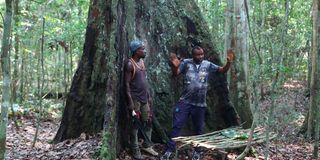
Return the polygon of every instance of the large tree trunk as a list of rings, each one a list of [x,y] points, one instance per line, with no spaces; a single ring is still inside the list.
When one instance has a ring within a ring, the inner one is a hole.
[[[208,58],[216,64],[221,65],[218,53],[215,50],[207,25],[196,4],[193,0],[157,1],[148,1],[136,0],[135,2],[129,1],[119,1],[118,7],[123,9],[118,11],[118,23],[123,27],[118,27],[117,33],[123,35],[120,36],[125,44],[123,52],[128,53],[127,46],[128,42],[134,38],[138,38],[144,40],[146,44],[147,55],[145,59],[149,81],[151,86],[154,103],[154,109],[155,115],[163,127],[169,131],[171,127],[172,109],[180,94],[181,86],[181,79],[173,79],[171,75],[171,71],[167,63],[169,55],[172,52],[183,58],[191,57],[191,49],[193,45],[200,45],[204,47]],[[206,131],[211,131],[215,130],[236,124],[236,114],[229,100],[226,77],[223,73],[210,76],[210,87],[208,93],[208,112],[206,120]],[[184,135],[192,133],[192,125],[186,125],[187,127],[182,134]],[[124,30],[124,33],[119,32],[119,29]],[[124,38],[125,34],[128,37]],[[120,118],[121,120],[126,118]]]
[[[142,39],[145,42],[147,53],[145,60],[149,82],[154,102],[154,112],[162,127],[169,130],[171,128],[172,110],[174,104],[178,99],[181,88],[181,79],[173,79],[171,75],[171,71],[168,65],[168,60],[170,52],[175,52],[179,56],[184,58],[191,57],[191,45],[199,45],[204,46],[208,59],[221,66],[219,55],[215,50],[207,25],[196,4],[193,0],[181,0],[165,1],[159,0],[151,1],[137,0],[133,1],[129,0],[119,0],[113,3],[112,10],[115,10],[115,20],[112,26],[115,30],[114,34],[101,35],[102,28],[97,28],[111,25],[103,20],[108,18],[105,13],[108,8],[102,8],[105,6],[96,6],[96,3],[91,3],[88,26],[86,35],[85,48],[84,54],[74,77],[70,92],[67,98],[66,106],[60,128],[55,138],[56,142],[64,139],[78,136],[83,132],[92,133],[101,130],[103,119],[103,115],[106,111],[106,126],[111,126],[115,129],[119,137],[126,137],[128,134],[126,128],[128,121],[123,90],[123,66],[124,62],[128,57],[128,42],[136,38]],[[236,118],[234,109],[229,100],[226,77],[223,73],[210,76],[210,87],[208,91],[208,112],[206,120],[206,131],[211,131],[226,127],[236,123]],[[111,37],[110,45],[115,47],[103,53],[103,49],[108,48],[109,44],[105,44],[108,37]],[[126,138],[117,139],[117,137],[113,137],[118,142],[120,141],[118,148],[127,143]],[[185,131],[185,134],[191,133],[191,129],[189,124]],[[155,132],[154,137],[159,136],[158,132]],[[100,12],[99,16],[91,17]],[[98,20],[106,23],[97,23]],[[106,66],[105,59],[109,60]],[[115,110],[117,115],[114,120]],[[104,47],[98,49],[95,46]],[[228,120],[226,125],[224,120]]]
[[[105,0],[91,0],[87,25],[84,48],[84,52],[72,82],[71,88],[66,100],[66,104],[59,130],[58,131],[54,139],[55,143],[65,139],[77,137],[82,133],[95,133],[101,130],[103,125],[104,115],[107,106],[114,110],[116,105],[113,104],[113,100],[107,98],[113,98],[113,93],[108,97],[106,95],[108,87],[107,83],[112,87],[115,83],[111,77],[113,72],[117,72],[117,68],[114,65],[115,55],[110,53],[110,40],[112,20],[111,13],[111,0],[103,1]],[[108,90],[108,91],[113,92],[115,90]]]

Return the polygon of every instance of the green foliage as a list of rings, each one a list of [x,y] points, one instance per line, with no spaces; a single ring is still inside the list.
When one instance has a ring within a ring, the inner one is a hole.
[[[30,108],[23,107],[18,104],[12,104],[12,110],[9,110],[8,116],[10,117],[14,115],[13,114],[12,112],[14,112],[15,116],[22,116],[27,115],[28,112],[29,114]]]
[[[310,12],[312,1],[310,0],[304,1],[300,0],[296,1],[289,1],[289,7],[288,18],[286,22],[285,1],[283,0],[252,0],[249,5],[250,26],[254,34],[254,38],[258,49],[263,61],[261,65],[258,63],[256,54],[254,53],[253,42],[250,42],[250,68],[261,67],[264,83],[270,84],[274,77],[275,69],[279,69],[280,74],[285,76],[286,79],[305,79],[308,67],[308,52],[310,52],[311,38],[312,25]],[[197,0],[203,14],[209,25],[214,38],[215,38],[215,45],[222,54],[224,50],[224,32],[226,2],[222,1],[204,0]],[[283,59],[278,59],[281,54],[283,55]],[[249,71],[253,72],[253,68]]]
[[[200,8],[203,14],[204,18],[207,22],[209,26],[209,29],[211,32],[214,42],[213,42],[215,46],[217,51],[219,51],[219,53],[223,53],[224,51],[224,43],[223,39],[225,38],[225,32],[224,28],[225,24],[225,13],[226,7],[227,5],[225,1],[202,0],[198,0],[198,5]]]
[[[42,114],[42,118],[46,119],[47,118],[53,118],[57,119],[61,118],[62,114],[63,106],[63,102],[62,100],[48,99],[44,99],[42,100],[42,104],[43,108],[42,111],[39,111],[39,101],[38,101],[35,96],[32,100],[25,101],[21,104],[13,104],[12,109],[9,110],[9,117],[12,117],[13,115],[12,111],[13,111],[15,116],[20,117],[25,116],[29,116],[35,114]]]
[[[37,80],[44,75],[42,94],[49,92],[52,93],[63,93],[70,84],[71,80],[79,59],[83,51],[84,39],[86,27],[86,22],[88,14],[89,1],[85,0],[70,1],[62,0],[49,1],[45,0],[30,1],[26,0],[19,0],[18,12],[14,14],[14,19],[12,31],[11,64],[18,64],[10,71],[22,76],[15,78],[18,80],[16,85],[18,98],[24,100],[19,104],[14,101],[13,109],[17,116],[24,115],[33,112],[38,112],[39,100],[39,85]],[[47,116],[61,117],[62,101],[53,100],[43,100],[43,104],[45,111],[42,115]],[[43,54],[44,74],[40,69],[41,47],[41,43],[43,28],[43,20],[45,20]],[[15,37],[18,37],[19,45],[17,51],[14,45],[17,43]],[[4,12],[5,7],[4,4],[0,4],[0,11]],[[2,86],[2,79],[0,79],[0,86]],[[0,30],[4,27],[0,25]]]
[[[277,0],[269,1],[265,0],[265,4],[260,1],[254,1],[250,4],[254,6],[250,13],[251,15],[251,26],[255,33],[257,44],[265,65],[262,68],[262,72],[267,82],[271,82],[275,70],[277,70],[288,79],[294,78],[297,79],[304,79],[307,72],[307,67],[299,67],[304,66],[308,63],[307,56],[310,46],[309,42],[311,37],[311,18],[305,18],[310,16],[311,1],[289,1],[289,10],[287,23],[285,17],[285,5],[284,1]],[[283,55],[283,59],[278,59],[281,54]],[[255,4],[259,4],[259,6],[255,8]],[[264,7],[264,13],[261,11]],[[251,57],[253,60],[255,57]],[[255,67],[252,64],[251,67]]]
[[[51,1],[37,1],[38,3],[31,1],[22,0],[19,4],[19,22],[15,23],[13,33],[13,35],[18,35],[20,38],[21,51],[27,51],[26,54],[34,56],[33,57],[32,61],[36,62],[37,58],[35,57],[40,51],[40,44],[42,29],[43,17],[45,20],[45,39],[44,52],[45,68],[47,69],[49,75],[53,75],[58,69],[62,70],[63,65],[60,63],[63,63],[62,58],[57,60],[58,53],[64,51],[63,45],[71,46],[73,57],[81,55],[84,42],[84,38],[86,26],[86,22],[88,11],[88,1],[80,0],[82,1],[67,1],[63,0]],[[73,66],[77,63],[75,60]],[[56,76],[50,76],[47,78],[54,77]],[[56,77],[61,79],[63,77]]]
[[[224,131],[220,133],[223,135],[229,138],[239,139],[241,140],[245,140],[249,138],[249,133],[244,132],[235,130],[233,129],[226,129],[228,130],[224,130]],[[258,135],[254,134],[253,133],[253,137],[255,137]]]

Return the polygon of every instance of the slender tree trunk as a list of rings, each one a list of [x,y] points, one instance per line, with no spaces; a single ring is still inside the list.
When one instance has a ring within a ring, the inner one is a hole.
[[[266,140],[266,146],[264,152],[265,159],[268,160],[269,156],[269,147],[270,141],[269,137],[271,129],[271,125],[274,120],[274,110],[276,106],[275,102],[276,96],[275,89],[278,88],[279,74],[279,69],[277,69],[275,77],[274,76],[271,88],[271,104],[270,108],[268,112],[268,119],[266,125],[266,132],[265,130],[266,137],[265,142]]]
[[[64,90],[63,91],[63,96],[62,94],[63,98],[66,92],[67,94],[68,84],[67,86],[68,79],[67,81],[68,76],[67,78],[68,74],[68,61],[69,47],[68,49],[67,45],[68,47],[67,42],[65,42],[66,44],[64,48],[63,59],[63,84],[62,82]]]
[[[311,86],[311,99],[310,108],[315,108],[315,118],[314,123],[315,127],[314,132],[315,137],[313,153],[313,157],[314,159],[318,159],[319,140],[320,124],[320,86],[319,82],[320,76],[320,55],[319,57],[320,49],[320,4],[319,0],[314,0],[313,3],[313,34],[312,58],[312,65]],[[309,115],[314,113],[310,112],[309,111]],[[311,130],[313,129],[309,129],[307,130]]]
[[[73,47],[72,43],[74,42],[70,42],[69,49],[70,47],[69,58],[70,62],[69,60],[69,64],[68,68],[69,66],[68,79],[68,84],[70,84],[71,77],[71,73],[73,73],[73,54],[72,56],[73,52],[73,48],[71,47]]]
[[[10,85],[11,87],[10,66],[10,38],[11,32],[12,10],[12,0],[7,0],[5,1],[6,5],[6,9],[5,13],[4,26],[2,44],[1,63],[3,80],[2,91],[2,95],[1,114],[0,135],[0,159],[4,159],[5,158],[6,146],[6,135],[8,120],[8,108],[10,108],[11,104],[10,97],[11,99],[11,92]]]
[[[14,59],[14,67],[12,85],[12,95],[11,102],[14,104],[18,103],[17,102],[17,92],[19,76],[18,77],[19,63],[19,42],[20,44],[19,35],[17,31],[14,36],[14,46],[15,50]],[[18,28],[19,22],[19,0],[15,0],[14,3],[14,23],[16,28]],[[19,128],[19,126],[17,122],[15,113],[13,107],[13,105],[11,105],[11,111],[13,116],[13,120],[16,127],[17,128]]]
[[[308,92],[310,92],[311,84],[311,79],[312,65],[312,48],[310,48],[310,50],[307,55],[308,55],[308,70],[307,75],[308,73],[307,78],[307,84]]]
[[[226,124],[223,128],[232,126],[239,125],[239,122],[240,118],[233,105],[230,100],[229,91],[227,87],[227,78],[226,75],[224,75],[217,79],[216,80],[220,83],[226,83],[225,85],[217,85],[220,87],[215,88],[216,92],[218,96],[218,100],[219,102],[217,107],[219,112],[222,112],[217,115],[222,114],[222,118],[223,122],[215,121],[218,123],[222,123]],[[234,33],[235,35],[234,25],[235,21],[234,20],[234,11],[233,7],[234,5],[234,1],[232,0],[228,0],[227,2],[225,22],[224,28],[225,30],[225,34],[224,49],[225,53],[228,48],[233,48],[235,44]],[[227,57],[224,55],[220,56],[223,57]],[[213,81],[210,82],[214,83]],[[210,94],[210,89],[209,92]]]
[[[263,31],[263,29],[265,25],[265,0],[263,0],[260,2],[261,12],[262,12],[261,15],[260,19],[262,20],[260,27]],[[265,85],[260,81],[262,83],[259,83],[260,91],[260,99],[263,100],[265,99],[265,95],[263,86]],[[261,60],[261,62],[259,61],[260,66],[258,67],[261,67],[263,62]],[[260,37],[259,41],[261,42],[262,40],[262,36],[258,36]],[[260,48],[262,47],[259,47],[259,52],[261,52]],[[265,58],[260,59],[262,60]],[[263,76],[262,74],[261,76]]]
[[[314,128],[314,136],[315,138],[313,150],[313,157],[314,159],[318,159],[319,140],[320,124],[320,86],[319,82],[320,74],[320,55],[319,57],[320,49],[320,4],[319,0],[314,0],[313,3],[313,34],[312,58],[312,68],[311,83],[311,87],[310,108],[315,108],[316,110]],[[313,113],[309,112],[309,115]]]
[[[34,79],[33,76],[34,73],[33,72],[34,65],[33,61],[33,57],[32,57],[31,53],[27,52],[26,59],[27,63],[25,71],[26,71],[26,75],[25,79],[26,84],[25,91],[26,95],[25,93],[25,99],[29,99],[29,94],[31,89],[29,88],[33,88],[33,83],[32,83]]]
[[[288,49],[287,44],[287,38],[288,34],[289,20],[288,22],[289,16],[289,10],[290,0],[285,0],[285,11],[284,24],[282,28],[281,39],[281,44],[280,42],[281,46],[280,49],[281,49],[280,51],[282,56],[280,64],[283,65],[285,65],[287,57],[287,52],[288,54],[287,47]],[[280,77],[280,83],[283,83],[283,79],[285,78]],[[284,71],[283,76],[284,77],[286,73]]]
[[[26,60],[25,55],[26,55],[25,51],[23,51],[21,57],[20,75],[19,91],[20,92],[19,97],[19,104],[21,104],[25,96],[24,95],[24,91],[25,77],[25,73],[26,73],[24,69],[25,67],[25,62],[26,62],[25,58]]]
[[[228,0],[227,2],[227,6],[225,16],[225,41],[224,45],[225,43],[224,49],[225,47],[225,52],[226,52],[228,48],[234,47],[234,42],[232,45],[232,43],[234,36],[234,31],[235,33],[234,26],[234,14],[235,16],[234,9],[234,0]]]
[[[259,101],[258,88],[257,84],[261,83],[261,79],[260,78],[261,74],[261,70],[260,65],[257,65],[254,70],[254,73],[252,83],[252,97],[250,97],[251,101],[253,101],[252,107],[251,107],[253,111],[253,120],[249,134],[247,145],[245,149],[236,159],[237,160],[242,160],[249,152],[251,148],[253,137],[255,127],[258,120],[259,110]]]
[[[310,99],[310,103],[308,115],[307,137],[310,138],[315,137],[315,144],[314,142],[315,147],[314,149],[315,151],[317,147],[318,149],[319,135],[319,123],[320,122],[316,123],[319,119],[317,119],[319,115],[315,113],[319,112],[318,107],[320,104],[320,88],[319,84],[320,68],[320,55],[319,57],[320,47],[319,41],[320,33],[320,25],[319,14],[320,14],[319,10],[320,6],[319,1],[315,0],[313,2],[313,27],[312,52],[312,67],[311,78]],[[317,153],[316,154],[314,150],[314,156],[318,156]]]
[[[45,22],[45,18],[43,18],[42,21],[42,28],[41,41],[40,45],[41,45],[40,51],[38,56],[37,71],[37,85],[38,93],[37,91],[38,100],[39,104],[38,102],[39,109],[37,115],[37,120],[36,129],[32,145],[32,147],[34,147],[37,139],[40,123],[42,116],[43,111],[42,102],[43,88],[45,80],[44,79],[44,66],[43,62],[44,60],[43,56],[44,52],[44,38]]]
[[[249,128],[252,123],[252,115],[250,107],[248,88],[249,73],[248,69],[249,65],[249,54],[248,37],[249,35],[245,5],[244,1],[234,0],[234,16],[232,19],[233,23],[232,24],[233,31],[231,41],[228,42],[235,51],[235,59],[230,71],[231,75],[230,76],[230,83],[231,99],[241,118],[244,127]]]
[[[62,58],[61,53],[62,55],[63,50],[59,48],[57,51],[58,52],[57,55],[56,64],[57,62],[55,70],[56,71],[55,82],[56,82],[55,89],[55,98],[58,99],[59,99],[59,94],[62,87],[62,85],[61,85],[63,82],[63,77],[61,73],[61,65],[63,65],[63,63],[61,59]]]
[[[20,43],[18,31],[17,31],[14,36],[14,47],[15,51],[14,60],[14,68],[12,80],[12,102],[15,103],[16,103],[17,95],[17,91],[19,76],[18,78],[19,62],[19,43]],[[16,28],[18,28],[19,22],[19,0],[15,0],[14,3],[14,23]]]

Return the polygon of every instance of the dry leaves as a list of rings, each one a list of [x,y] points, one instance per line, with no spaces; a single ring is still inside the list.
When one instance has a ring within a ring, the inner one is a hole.
[[[27,118],[22,117],[19,119],[21,122],[20,130],[15,129],[11,120],[7,131],[7,155],[6,159],[21,159],[25,160],[46,159],[54,160],[67,159],[97,159],[95,152],[101,147],[101,135],[91,136],[83,133],[79,138],[65,141],[55,145],[49,143],[54,137],[57,131],[59,122],[52,121],[42,121],[40,125],[39,135],[34,148],[32,148],[32,143],[36,129],[35,124],[35,118],[31,117]],[[275,120],[272,127],[277,134],[279,135],[277,139],[271,142],[269,151],[271,160],[306,160],[311,159],[312,153],[312,144],[297,135],[299,128],[302,124],[305,115],[308,109],[308,98],[305,96],[303,83],[292,81],[294,82],[289,82],[284,85],[276,101],[277,106],[275,113]],[[264,145],[254,146],[255,152],[244,159],[249,160],[257,159],[260,160],[264,160]],[[270,95],[267,95],[265,100],[261,102],[259,107],[261,108],[260,123],[263,122],[270,105]],[[187,147],[179,151],[178,159],[191,159],[193,148],[187,148]],[[202,149],[203,160],[213,160],[219,156],[215,151]],[[119,155],[119,160],[131,160],[130,152],[128,150],[124,150]],[[229,152],[226,156],[227,159],[235,159],[236,157],[242,150]],[[157,152],[164,153],[165,145],[161,144],[156,144],[154,147]],[[158,158],[143,153],[144,158],[148,160],[154,160]]]
[[[59,160],[64,159],[95,159],[94,153],[100,148],[101,144],[101,138],[100,134],[95,136],[90,136],[83,133],[79,138],[75,139],[67,140],[63,142],[56,144],[50,144],[56,133],[58,128],[58,125],[52,121],[44,121],[40,123],[40,127],[38,137],[34,147],[32,149],[32,144],[36,128],[32,119],[28,119],[22,118],[21,121],[22,122],[19,130],[13,127],[13,123],[11,121],[8,127],[7,140],[7,155],[6,159],[26,159],[30,160],[41,159]]]

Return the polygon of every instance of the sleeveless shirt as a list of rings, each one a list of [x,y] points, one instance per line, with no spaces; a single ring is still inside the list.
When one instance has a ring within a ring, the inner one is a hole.
[[[137,100],[143,103],[147,103],[148,99],[148,84],[146,76],[146,71],[142,60],[140,60],[143,65],[142,66],[138,66],[138,65],[133,59],[129,59],[132,64],[134,68],[134,74],[129,84],[130,86],[130,91],[132,98]]]

